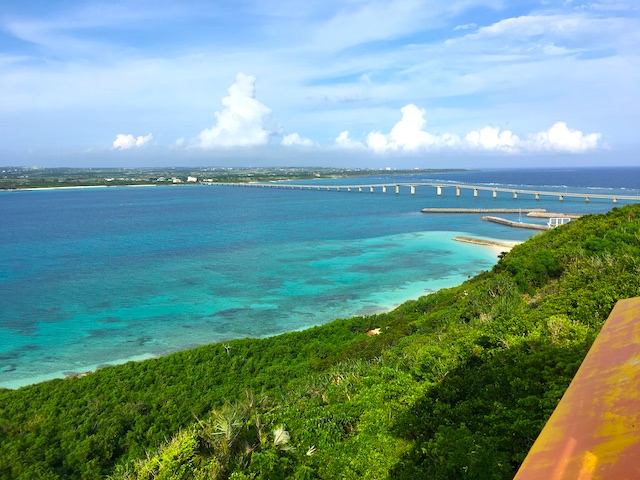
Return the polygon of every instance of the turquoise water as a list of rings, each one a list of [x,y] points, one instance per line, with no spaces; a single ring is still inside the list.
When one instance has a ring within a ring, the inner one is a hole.
[[[265,336],[321,324],[339,317],[370,314],[391,309],[406,300],[458,283],[496,263],[496,250],[452,241],[453,236],[468,235],[523,241],[535,232],[480,222],[481,215],[426,215],[418,212],[423,207],[515,207],[512,197],[493,199],[488,191],[473,199],[469,193],[457,199],[452,192],[439,197],[425,188],[414,196],[402,191],[401,195],[206,186],[86,189],[0,193],[0,214],[4,224],[0,232],[0,386],[10,388],[133,359],[147,358],[228,338]],[[439,175],[438,180],[481,181],[484,174],[512,186],[508,171]],[[620,172],[616,185],[607,185],[601,172],[590,185],[603,193],[639,188]],[[614,206],[607,202],[585,201],[563,201],[562,211],[605,211]],[[558,200],[517,200],[517,207],[535,206],[558,211]],[[559,183],[550,188],[575,188]],[[366,179],[377,184],[380,178]]]

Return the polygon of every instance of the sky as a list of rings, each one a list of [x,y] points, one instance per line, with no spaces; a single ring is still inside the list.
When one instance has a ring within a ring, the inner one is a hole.
[[[341,0],[186,0],[182,1],[2,0],[0,7],[0,165],[77,166],[311,166],[419,168],[640,165],[640,3],[636,0]]]

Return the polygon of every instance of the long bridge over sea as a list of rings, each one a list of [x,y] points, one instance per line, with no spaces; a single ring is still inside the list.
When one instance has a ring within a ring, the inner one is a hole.
[[[437,196],[442,196],[445,189],[454,189],[457,197],[461,196],[462,190],[473,190],[473,197],[478,197],[479,191],[489,191],[495,199],[500,193],[512,195],[515,200],[521,195],[529,195],[538,200],[543,196],[554,197],[561,201],[569,197],[583,198],[587,203],[592,199],[601,199],[610,200],[615,204],[619,200],[640,201],[640,195],[613,195],[589,193],[579,193],[537,190],[464,184],[426,183],[402,183],[335,185],[275,183],[271,182],[264,183],[211,183],[211,185],[219,185],[239,187],[267,188],[304,190],[315,190],[355,192],[380,192],[385,194],[389,191],[399,194],[401,189],[408,189],[411,195],[415,195],[418,188],[427,188],[434,189]]]

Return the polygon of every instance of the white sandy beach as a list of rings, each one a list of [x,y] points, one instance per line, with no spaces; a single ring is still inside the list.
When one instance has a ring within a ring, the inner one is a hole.
[[[453,240],[466,243],[488,247],[493,249],[496,253],[498,255],[504,252],[508,252],[514,247],[523,242],[496,239],[473,237],[462,236],[458,236],[453,238]]]

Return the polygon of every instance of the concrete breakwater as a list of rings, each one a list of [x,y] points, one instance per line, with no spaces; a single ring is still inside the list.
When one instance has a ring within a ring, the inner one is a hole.
[[[470,213],[468,214],[478,213],[535,213],[534,212],[542,214],[546,213],[546,209],[535,208],[531,209],[523,208],[522,209],[516,208],[515,209],[509,208],[481,209],[482,208],[425,208],[420,211],[423,213],[443,213],[447,214],[456,213]],[[558,216],[560,215],[553,214],[553,216]]]
[[[483,216],[481,220],[518,228],[532,229],[537,230],[550,230],[552,227],[548,225],[528,223],[519,222],[513,221],[498,217],[488,216]]]
[[[583,216],[579,214],[573,214],[555,213],[543,211],[532,211],[528,212],[526,216],[532,218],[564,218],[577,219]]]

